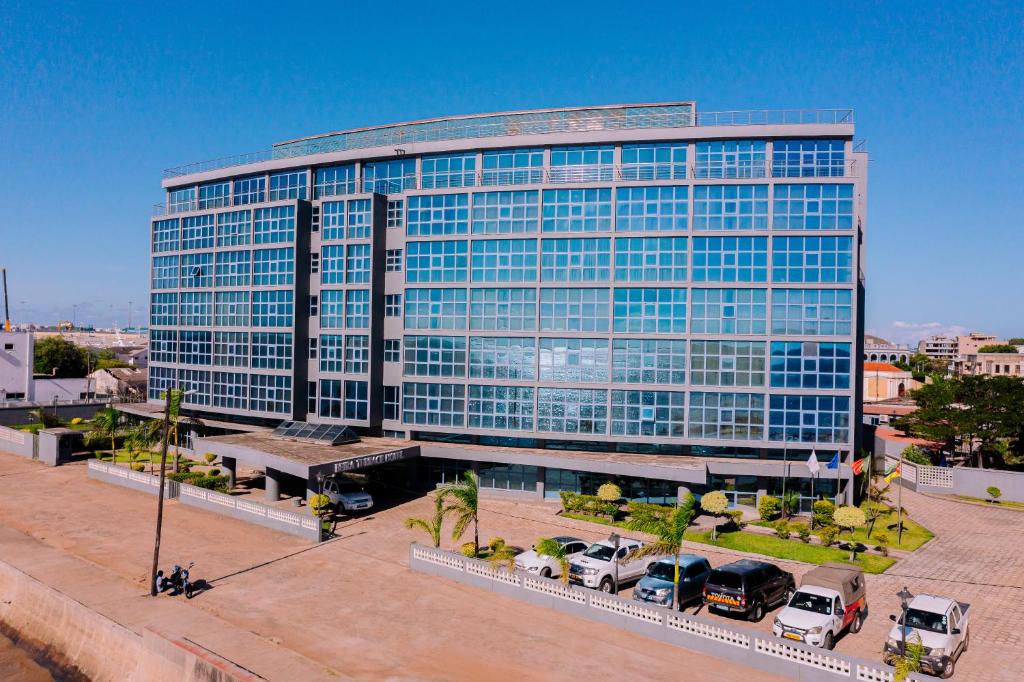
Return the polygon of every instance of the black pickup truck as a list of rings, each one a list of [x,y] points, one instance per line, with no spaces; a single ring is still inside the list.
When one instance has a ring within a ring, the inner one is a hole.
[[[795,590],[795,581],[793,575],[770,563],[745,559],[715,568],[708,578],[703,591],[703,601],[710,609],[742,615],[755,622],[762,620],[766,610],[776,605],[787,603]]]

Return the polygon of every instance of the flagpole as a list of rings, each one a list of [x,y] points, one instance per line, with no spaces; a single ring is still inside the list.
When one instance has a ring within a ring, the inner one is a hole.
[[[782,517],[787,519],[786,508],[786,497],[787,475],[787,458],[788,438],[784,440],[784,461],[783,478],[781,508],[782,506]]]
[[[837,507],[839,506],[840,484],[841,460],[841,451],[837,451],[837,467],[836,465],[837,476],[836,478],[837,486],[836,498],[835,503]]]

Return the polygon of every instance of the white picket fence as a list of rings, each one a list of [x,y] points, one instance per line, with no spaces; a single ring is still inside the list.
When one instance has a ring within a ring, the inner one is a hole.
[[[180,493],[181,497],[190,497],[231,509],[256,517],[271,519],[276,521],[312,531],[316,531],[318,522],[315,517],[279,509],[215,491],[187,484],[182,483]]]
[[[886,457],[886,468],[887,472],[899,464],[901,468],[901,478],[906,482],[913,484],[952,489],[954,485],[954,469],[947,467],[926,466],[909,462],[905,460],[901,463],[896,458]]]

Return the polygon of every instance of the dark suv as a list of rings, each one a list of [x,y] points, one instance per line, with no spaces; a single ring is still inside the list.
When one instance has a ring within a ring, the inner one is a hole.
[[[795,590],[795,581],[793,575],[770,563],[745,559],[715,568],[708,578],[703,590],[703,601],[709,608],[743,615],[753,622],[762,620],[766,609],[775,605],[787,603]]]

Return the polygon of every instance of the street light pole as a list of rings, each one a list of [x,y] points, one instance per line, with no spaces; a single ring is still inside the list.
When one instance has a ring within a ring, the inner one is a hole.
[[[915,596],[905,587],[897,595],[901,601],[901,608],[902,612],[901,617],[901,656],[906,656],[906,639],[907,625],[906,623],[909,600]]]
[[[167,386],[163,420],[161,451],[161,462],[159,478],[158,503],[153,560],[151,572],[150,589],[151,596],[157,596],[156,580],[158,568],[163,515],[166,461],[167,456],[172,395],[175,390],[172,386]]]
[[[613,533],[609,536],[609,540],[613,543],[614,547],[613,561],[614,567],[614,591],[617,595],[619,587],[619,560],[618,553],[620,546],[620,537],[617,533]]]

